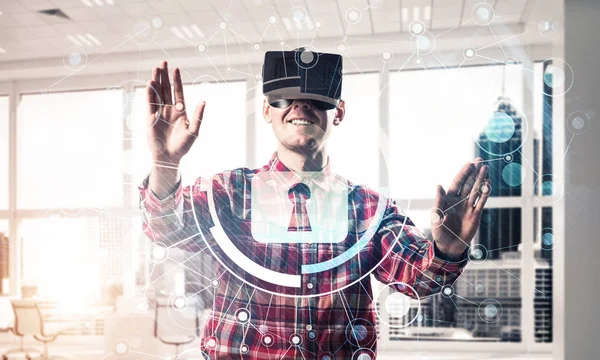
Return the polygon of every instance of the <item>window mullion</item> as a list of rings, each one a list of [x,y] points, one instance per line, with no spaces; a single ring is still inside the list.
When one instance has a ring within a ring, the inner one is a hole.
[[[524,136],[521,152],[524,160],[522,165],[529,175],[524,177],[521,194],[522,194],[521,245],[521,297],[522,301],[521,308],[521,333],[523,345],[529,350],[535,342],[534,312],[535,270],[534,243],[533,235],[534,231],[533,191],[535,170],[528,164],[534,164],[533,158],[534,152],[534,138],[533,123],[522,124],[528,127],[527,136]],[[522,71],[523,91],[523,113],[526,114],[526,119],[533,119],[533,103],[534,99],[533,86],[534,77],[532,71]],[[529,68],[533,68],[533,63],[526,63],[521,66]]]

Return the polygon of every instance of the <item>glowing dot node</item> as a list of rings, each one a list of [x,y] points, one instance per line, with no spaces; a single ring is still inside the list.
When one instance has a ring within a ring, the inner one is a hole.
[[[165,250],[159,247],[155,247],[152,252],[152,257],[157,260],[161,259],[165,257]]]
[[[250,317],[250,314],[247,309],[239,309],[236,315],[237,320],[241,323],[245,323],[249,321]]]
[[[480,263],[485,261],[486,260],[487,260],[488,255],[488,251],[486,247],[484,245],[480,244],[475,244],[473,245],[472,245],[469,251],[469,258]]]
[[[157,29],[161,28],[164,24],[164,23],[163,19],[159,16],[154,16],[151,20],[152,27],[156,29]]]
[[[387,48],[380,53],[380,58],[383,62],[387,62],[391,61],[393,57],[393,52]]]
[[[410,310],[410,302],[409,298],[405,295],[399,292],[394,292],[387,297],[384,304],[386,312],[391,316],[401,318],[407,315]]]
[[[292,10],[291,15],[292,19],[297,23],[301,23],[305,21],[305,10],[301,8],[296,8]]]
[[[469,46],[465,48],[464,47],[463,54],[464,58],[468,60],[471,60],[475,58],[477,54],[477,52],[474,47],[470,46]]]
[[[426,29],[425,25],[423,22],[419,21],[413,21],[409,26],[409,30],[412,35],[415,36],[421,35]]]
[[[474,6],[472,10],[471,17],[472,21],[477,25],[482,26],[486,26],[492,23],[494,19],[494,10],[492,6],[486,3],[479,3]]]
[[[357,24],[361,19],[362,14],[360,10],[356,8],[351,8],[346,11],[345,16],[347,22],[351,24]]]
[[[274,342],[274,338],[271,334],[267,334],[263,336],[262,341],[263,345],[267,347],[270,347]]]
[[[186,299],[183,297],[180,297],[176,298],[174,302],[173,302],[175,307],[179,309],[185,307],[186,303]]]
[[[311,51],[303,51],[300,55],[300,60],[304,63],[306,64],[310,64],[315,58],[315,56],[313,52]]]
[[[120,343],[115,347],[115,351],[119,354],[123,354],[127,351],[127,347],[126,344],[122,343]]]
[[[200,44],[196,45],[196,50],[200,53],[205,53],[207,50],[207,45],[205,44]]]

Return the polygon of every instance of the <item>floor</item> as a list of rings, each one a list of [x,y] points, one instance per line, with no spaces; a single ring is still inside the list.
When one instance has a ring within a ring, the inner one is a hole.
[[[390,353],[380,352],[377,360],[487,360],[552,360],[551,354],[539,355],[541,354],[516,355],[485,353],[438,353],[430,352],[417,354],[403,353]],[[117,359],[115,356],[107,355],[104,351],[104,339],[101,337],[93,337],[87,336],[80,339],[74,337],[67,343],[49,344],[50,354],[62,355],[73,360],[106,360]],[[1,335],[0,340],[0,355],[10,348],[18,347],[18,341],[13,338],[7,338]],[[156,356],[141,356],[131,356],[131,358],[140,359],[157,360]],[[41,349],[41,347],[33,341],[26,341],[25,346]],[[22,356],[14,355],[8,359],[26,359]]]

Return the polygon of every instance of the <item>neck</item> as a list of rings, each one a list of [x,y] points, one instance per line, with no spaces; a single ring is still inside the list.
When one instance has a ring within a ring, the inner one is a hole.
[[[320,171],[326,167],[328,157],[326,149],[324,147],[309,153],[292,151],[281,144],[278,144],[277,155],[280,160],[291,170],[295,172],[312,171]]]

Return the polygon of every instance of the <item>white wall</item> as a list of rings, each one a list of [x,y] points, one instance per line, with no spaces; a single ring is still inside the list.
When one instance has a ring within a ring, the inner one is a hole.
[[[564,245],[565,251],[564,308],[557,302],[555,312],[560,323],[554,328],[558,331],[564,331],[564,339],[559,337],[560,333],[556,332],[554,359],[581,360],[600,359],[600,310],[598,306],[600,299],[600,288],[598,284],[600,245],[598,226],[600,217],[600,127],[598,123],[600,112],[600,97],[598,93],[600,86],[600,2],[596,0],[565,0],[565,59],[574,71],[574,84],[565,97],[565,120],[574,111],[583,111],[590,116],[591,126],[588,132],[573,139],[565,158],[565,232]],[[565,146],[571,141],[572,133],[565,129],[564,134]],[[562,290],[555,287],[555,295]]]

